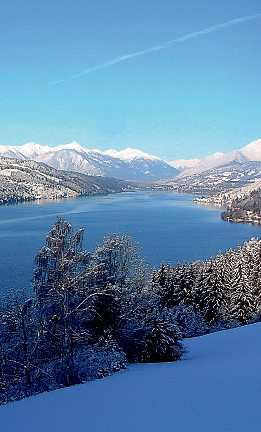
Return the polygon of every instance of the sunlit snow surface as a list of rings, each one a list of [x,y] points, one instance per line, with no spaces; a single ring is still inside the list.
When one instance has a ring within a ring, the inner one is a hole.
[[[163,432],[171,431],[184,432],[252,432],[261,430],[261,412],[260,408],[261,388],[261,370],[260,366],[261,352],[261,324],[255,324],[250,326],[193,339],[186,342],[188,352],[184,360],[177,363],[141,365],[132,366],[127,370],[114,376],[75,387],[37,396],[5,406],[0,408],[0,424],[2,432],[55,432],[79,432],[83,431],[96,432]]]

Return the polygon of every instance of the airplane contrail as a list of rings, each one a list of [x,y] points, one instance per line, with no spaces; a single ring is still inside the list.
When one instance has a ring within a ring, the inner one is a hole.
[[[185,42],[192,39],[215,32],[217,32],[228,27],[234,26],[243,23],[261,18],[261,12],[256,14],[237,18],[215,25],[209,27],[195,32],[188,33],[184,35],[157,45],[127,54],[116,57],[112,59],[96,65],[85,69],[67,78],[62,79],[50,82],[49,84],[54,85],[60,84],[64,83],[68,81],[75,80],[100,70],[105,69],[117,64],[124,62],[133,58],[145,55],[154,52],[166,49],[171,47],[176,44]]]

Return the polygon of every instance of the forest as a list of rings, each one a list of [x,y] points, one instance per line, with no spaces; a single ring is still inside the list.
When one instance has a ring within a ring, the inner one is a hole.
[[[242,199],[238,198],[233,202],[233,207],[236,207],[241,209],[242,210],[257,212],[261,212],[261,190],[257,189],[250,192],[248,196]]]
[[[80,196],[90,196],[134,190],[140,187],[117,179],[82,174],[75,172],[61,171],[48,166],[48,165],[30,160],[19,160],[7,157],[0,157],[0,205],[5,204],[11,204],[42,199],[59,199]]]
[[[226,251],[207,261],[198,261],[173,267],[165,264],[154,270],[144,262],[134,241],[128,235],[116,234],[109,236],[91,253],[83,248],[84,230],[74,230],[70,223],[62,219],[57,219],[47,236],[45,244],[36,255],[32,286],[29,296],[28,289],[8,293],[1,299],[0,316],[0,405],[35,394],[81,383],[106,376],[127,367],[128,363],[174,361],[181,360],[185,350],[183,339],[259,321],[261,309],[261,240],[252,239],[236,249]]]

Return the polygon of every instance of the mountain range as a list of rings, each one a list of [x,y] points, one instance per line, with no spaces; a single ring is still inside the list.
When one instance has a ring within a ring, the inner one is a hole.
[[[128,148],[122,151],[112,150],[103,151],[96,149],[89,149],[82,147],[78,142],[71,142],[73,143],[52,147],[45,146],[34,143],[29,143],[19,146],[0,146],[0,155],[5,157],[14,158],[22,160],[32,160],[45,163],[52,167],[60,170],[73,171],[95,176],[101,176],[112,177],[125,180],[152,182],[161,179],[173,178],[180,172],[166,162],[155,156],[142,152],[141,150]]]
[[[158,157],[144,152],[138,149],[128,148],[119,151],[112,149],[103,151],[98,149],[89,149],[82,146],[76,142],[72,142],[68,144],[51,147],[31,142],[18,146],[0,146],[0,156],[19,159],[20,160],[33,160],[37,162],[42,162],[58,170],[72,171],[94,176],[111,177],[124,180],[143,182],[155,182],[161,180],[178,179],[192,176],[223,167],[230,166],[234,166],[233,171],[240,169],[240,167],[248,162],[261,162],[261,138],[250,143],[243,148],[225,153],[219,152],[207,156],[202,158],[166,161]]]
[[[174,167],[180,171],[180,177],[185,177],[201,173],[207,171],[211,169],[218,168],[234,163],[241,164],[250,161],[261,161],[261,139],[252,142],[240,149],[225,153],[219,152],[213,154],[200,159],[178,160],[174,160],[169,163]]]

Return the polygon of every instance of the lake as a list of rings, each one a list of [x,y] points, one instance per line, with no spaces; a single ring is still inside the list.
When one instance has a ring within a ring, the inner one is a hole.
[[[63,216],[77,228],[84,227],[86,240],[85,245],[90,251],[108,233],[118,232],[131,234],[139,244],[146,261],[154,266],[159,265],[162,261],[173,264],[181,262],[207,258],[213,256],[220,251],[233,247],[252,237],[260,236],[260,228],[256,226],[240,224],[232,224],[222,221],[220,217],[220,209],[204,207],[194,204],[192,196],[180,194],[161,192],[132,192],[128,193],[54,201],[45,201],[0,207],[0,256],[1,292],[30,286],[33,268],[34,255],[44,242],[46,234],[58,216]]]

